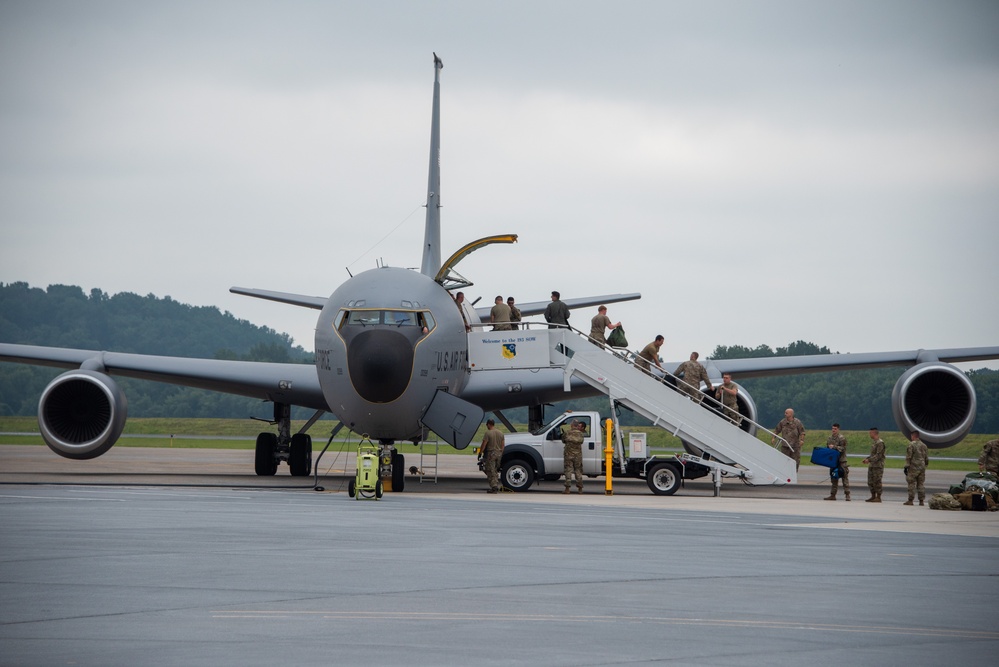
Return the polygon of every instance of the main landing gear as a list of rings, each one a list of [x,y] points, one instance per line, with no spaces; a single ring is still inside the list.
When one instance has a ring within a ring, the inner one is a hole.
[[[255,471],[258,476],[275,476],[280,462],[287,462],[292,476],[297,477],[309,476],[312,471],[312,437],[304,432],[291,434],[291,405],[276,403],[274,407],[274,419],[271,423],[277,426],[277,433],[263,432],[257,436],[255,451]],[[378,445],[379,479],[382,480],[385,491],[402,492],[405,485],[405,457],[395,449],[394,441],[380,441]],[[321,416],[322,412],[317,412],[315,416],[308,422],[303,431],[308,428]]]
[[[274,476],[281,461],[287,462],[291,475],[297,477],[310,475],[312,468],[312,437],[306,433],[291,434],[291,410],[289,404],[274,403],[274,423],[278,428],[278,433],[263,432],[257,436],[255,451],[255,471],[258,476]]]

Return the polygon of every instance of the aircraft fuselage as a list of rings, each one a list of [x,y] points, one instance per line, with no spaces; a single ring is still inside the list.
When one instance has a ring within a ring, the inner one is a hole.
[[[458,307],[448,292],[431,278],[416,271],[398,268],[383,267],[364,272],[348,280],[331,295],[318,320],[315,339],[317,372],[324,396],[333,413],[354,432],[382,441],[421,439],[423,429],[420,420],[438,389],[459,396],[468,378],[467,339],[464,320]]]

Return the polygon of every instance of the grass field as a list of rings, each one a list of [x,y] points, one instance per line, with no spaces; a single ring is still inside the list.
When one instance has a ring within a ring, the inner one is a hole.
[[[123,436],[115,446],[235,449],[253,450],[257,433],[273,429],[266,424],[250,420],[230,419],[176,419],[138,418],[127,421]],[[936,469],[973,470],[978,466],[973,462],[940,460],[948,458],[976,460],[985,442],[999,436],[992,434],[971,434],[963,441],[952,447],[930,451],[931,465]],[[0,444],[43,445],[35,417],[0,417],[0,433],[30,433],[34,435],[0,435]],[[626,443],[628,432],[646,432],[649,448],[655,453],[682,452],[680,441],[661,429],[653,427],[625,427],[622,432]],[[855,455],[866,455],[871,448],[867,431],[842,431],[849,443],[849,452],[856,465],[860,465]],[[882,431],[881,436],[885,442],[888,456],[904,457],[907,441],[898,431]],[[322,419],[311,428],[314,450],[324,448],[335,421]],[[801,462],[805,465],[812,449],[824,446],[829,431],[812,431],[807,433]],[[337,449],[356,445],[358,436],[342,432],[330,447]],[[473,455],[473,447],[458,451],[444,445],[443,453]],[[418,452],[418,447],[408,443],[397,445],[402,454]],[[903,460],[888,458],[887,467],[902,468]],[[296,420],[292,425],[292,432],[299,430],[305,422]],[[483,426],[472,444],[478,445],[485,430]],[[523,425],[517,425],[518,430],[527,430]]]

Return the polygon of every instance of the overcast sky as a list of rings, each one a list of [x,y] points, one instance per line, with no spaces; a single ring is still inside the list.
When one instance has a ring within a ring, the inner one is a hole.
[[[458,266],[483,306],[499,293],[522,302],[547,299],[552,288],[569,297],[640,290],[642,301],[609,306],[611,319],[624,322],[633,349],[664,333],[667,360],[729,344],[782,346],[801,338],[845,353],[999,344],[999,2],[544,2],[3,2],[0,14],[0,283],[60,284],[164,296],[195,305],[211,305],[290,335],[310,351],[317,312],[229,294],[233,285],[326,296],[348,277],[376,264],[419,267],[424,224],[434,51],[442,58],[442,217],[444,257],[474,238],[516,232],[519,244],[481,249]],[[571,322],[580,328],[595,312],[577,310]]]

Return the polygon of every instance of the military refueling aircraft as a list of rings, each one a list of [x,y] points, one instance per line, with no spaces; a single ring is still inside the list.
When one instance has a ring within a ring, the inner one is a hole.
[[[423,258],[420,271],[383,266],[352,276],[327,298],[234,287],[231,292],[319,310],[315,342],[315,366],[166,357],[83,350],[0,344],[0,360],[69,368],[45,388],[39,402],[39,425],[44,442],[59,455],[73,459],[92,459],[108,451],[121,435],[127,416],[127,400],[111,376],[139,378],[242,395],[273,402],[277,433],[262,433],[257,437],[255,467],[258,475],[274,475],[280,461],[287,461],[293,476],[311,473],[312,439],[304,432],[326,411],[336,416],[342,425],[381,444],[390,463],[394,491],[403,488],[404,462],[393,446],[398,441],[419,442],[427,438],[427,427],[456,448],[466,448],[481,422],[485,411],[566,399],[560,374],[520,374],[491,387],[470,380],[467,331],[488,317],[489,309],[457,304],[451,292],[472,285],[452,269],[470,253],[492,243],[515,243],[516,235],[493,236],[467,244],[442,264],[440,242],[439,102],[441,61],[435,54],[429,177]],[[564,300],[570,308],[638,299],[637,293]],[[290,434],[292,405],[317,410],[302,432]],[[519,304],[524,317],[543,312],[549,301]]]
[[[471,242],[442,262],[440,240],[439,102],[441,61],[435,54],[427,210],[421,271],[381,266],[349,278],[327,298],[236,287],[231,292],[319,310],[315,339],[315,365],[287,364],[169,357],[0,343],[0,360],[70,369],[50,382],[39,399],[38,421],[44,442],[57,454],[72,459],[93,459],[111,449],[122,433],[127,416],[127,401],[112,375],[158,381],[252,397],[273,403],[276,432],[261,432],[256,441],[255,470],[258,475],[274,475],[281,460],[288,463],[292,476],[309,476],[312,466],[312,441],[307,431],[326,411],[340,419],[329,440],[343,427],[380,443],[385,476],[390,476],[393,491],[403,490],[405,463],[394,447],[396,442],[427,440],[430,430],[459,450],[470,443],[486,412],[528,406],[532,423],[542,424],[544,404],[598,394],[597,390],[575,377],[566,380],[561,368],[508,369],[476,374],[469,363],[470,331],[479,331],[490,310],[456,302],[453,293],[470,285],[453,267],[470,253],[490,244],[516,242],[516,235],[493,236]],[[903,434],[917,429],[929,447],[945,447],[960,441],[970,430],[976,414],[976,394],[966,375],[949,363],[999,358],[998,347],[703,361],[713,380],[728,371],[738,378],[890,366],[907,367],[892,392],[893,413]],[[638,299],[638,292],[565,299],[570,309]],[[291,405],[316,411],[299,433],[291,434]],[[740,387],[739,410],[754,423],[758,414],[751,396]],[[524,317],[543,313],[549,300],[518,304]]]

